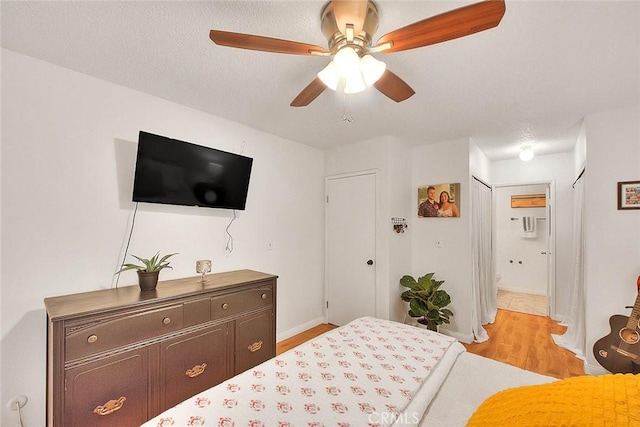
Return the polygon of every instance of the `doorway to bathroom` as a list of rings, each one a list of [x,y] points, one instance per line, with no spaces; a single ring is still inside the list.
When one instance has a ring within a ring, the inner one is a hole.
[[[498,294],[497,299],[497,308],[537,315],[554,317],[554,294],[555,288],[553,182],[529,183],[494,186],[494,259]]]

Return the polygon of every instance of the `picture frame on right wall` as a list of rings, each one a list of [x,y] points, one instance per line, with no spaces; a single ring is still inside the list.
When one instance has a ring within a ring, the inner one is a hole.
[[[618,205],[617,209],[621,210],[640,209],[640,180],[636,181],[632,181],[618,182]]]

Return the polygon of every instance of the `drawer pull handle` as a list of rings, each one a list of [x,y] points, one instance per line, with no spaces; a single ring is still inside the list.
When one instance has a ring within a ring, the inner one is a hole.
[[[94,409],[94,413],[101,416],[105,416],[113,413],[121,409],[126,399],[125,397],[121,397],[115,400],[110,400],[103,405],[98,406]]]
[[[94,334],[92,334],[87,338],[87,342],[91,344],[96,342],[98,340],[98,336]]]
[[[165,326],[166,325],[170,324],[171,320],[170,317],[166,317],[164,318],[163,318],[162,322]]]
[[[194,366],[193,368],[187,370],[185,374],[187,376],[190,378],[194,378],[202,374],[205,370],[208,364],[204,363],[203,364]]]
[[[263,342],[261,341],[257,341],[248,346],[248,350],[251,352],[255,352],[261,349]]]
[[[266,293],[262,293],[261,295],[261,299],[263,299],[263,300],[267,298],[267,294]]]
[[[222,309],[224,310],[228,309],[229,305],[228,303],[223,303],[221,306]]]

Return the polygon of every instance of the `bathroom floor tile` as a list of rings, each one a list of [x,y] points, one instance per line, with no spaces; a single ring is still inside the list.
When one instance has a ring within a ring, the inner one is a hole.
[[[547,296],[529,294],[512,292],[510,291],[498,290],[497,302],[498,308],[508,310],[537,315],[546,316],[548,315],[547,302]]]

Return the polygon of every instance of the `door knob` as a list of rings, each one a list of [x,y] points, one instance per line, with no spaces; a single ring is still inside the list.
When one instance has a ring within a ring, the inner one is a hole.
[[[367,265],[371,266],[372,264],[373,266],[373,259],[372,261],[371,259],[367,261]]]

